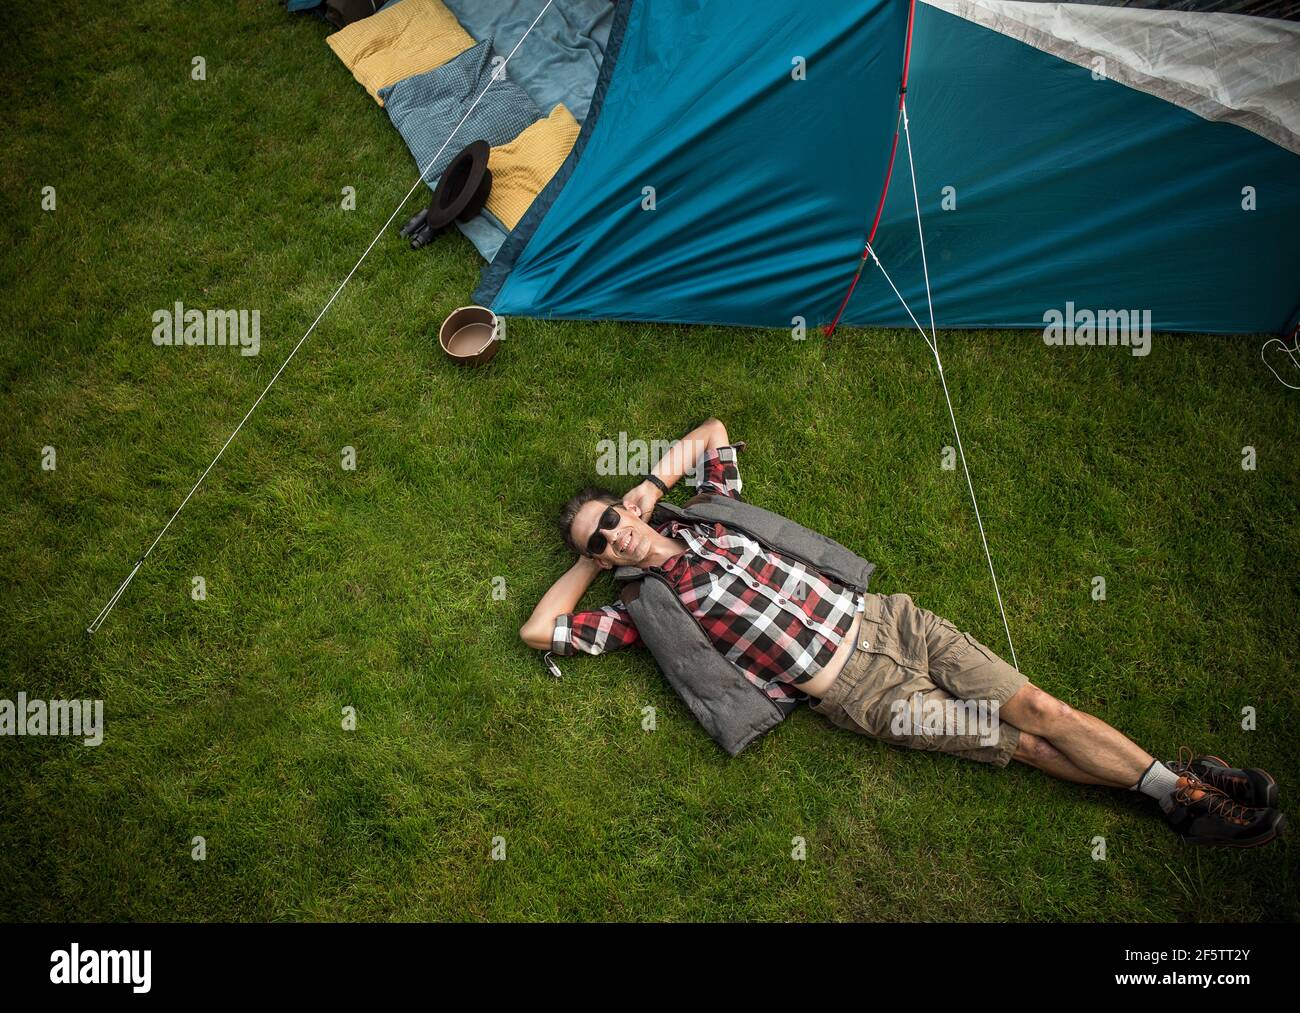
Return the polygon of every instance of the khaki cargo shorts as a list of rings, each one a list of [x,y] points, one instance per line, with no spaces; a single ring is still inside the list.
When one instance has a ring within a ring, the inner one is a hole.
[[[1005,768],[1016,750],[1020,734],[1018,728],[1001,722],[998,709],[1029,681],[1025,676],[969,635],[959,631],[948,621],[915,605],[907,594],[884,595],[865,594],[857,647],[824,698],[810,700],[812,708],[840,727],[909,748],[948,752]]]

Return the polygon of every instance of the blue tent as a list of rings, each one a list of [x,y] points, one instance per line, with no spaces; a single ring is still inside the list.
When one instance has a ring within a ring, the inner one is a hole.
[[[911,0],[754,0],[740,8],[691,0],[619,0],[590,110],[572,154],[485,269],[475,300],[516,316],[728,323],[789,328],[797,316],[812,325],[835,319],[868,240],[916,313],[926,304],[910,172],[914,166],[938,326],[1043,327],[1047,313],[1068,306],[1149,311],[1154,329],[1276,333],[1296,326],[1300,294],[1300,6],[1292,0],[1151,0],[1051,3],[1028,0]],[[878,269],[869,262],[843,313],[845,323],[907,325],[908,315]],[[903,81],[910,129],[896,142]]]

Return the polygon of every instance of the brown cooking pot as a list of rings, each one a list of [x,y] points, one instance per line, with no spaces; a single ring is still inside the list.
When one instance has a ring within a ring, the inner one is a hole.
[[[442,324],[439,335],[440,345],[448,357],[458,365],[469,366],[481,365],[491,360],[498,350],[501,341],[505,336],[505,320],[487,308],[479,306],[466,306],[454,310]]]

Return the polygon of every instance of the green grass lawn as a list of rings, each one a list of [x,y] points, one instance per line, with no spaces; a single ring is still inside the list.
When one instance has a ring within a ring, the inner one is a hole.
[[[953,437],[931,355],[916,332],[860,330],[795,343],[785,331],[513,320],[502,354],[483,371],[454,370],[437,349],[436,324],[471,293],[481,261],[457,233],[416,254],[387,235],[164,539],[97,636],[84,631],[416,177],[400,136],[324,44],[326,26],[265,3],[16,4],[0,63],[5,156],[0,161],[0,394],[5,434],[0,462],[0,698],[103,698],[108,726],[99,748],[57,739],[0,739],[0,916],[10,919],[484,919],[1295,920],[1300,900],[1293,843],[1240,852],[1185,848],[1138,794],[1070,786],[1016,764],[1004,771],[851,736],[805,708],[736,760],[704,735],[641,651],[567,661],[557,682],[516,634],[535,601],[569,563],[552,527],[560,504],[594,474],[600,439],[673,439],[712,414],[750,445],[742,460],[746,499],[827,533],[879,564],[873,591],[902,592],[1008,653],[964,481],[939,463]],[[1151,356],[1046,347],[1037,332],[940,333],[944,360],[1022,668],[1036,684],[1115,725],[1162,758],[1184,744],[1273,772],[1287,802],[1300,791],[1297,397],[1259,361],[1260,338],[1156,335]],[[261,309],[262,354],[153,346],[151,314],[174,303]],[[57,211],[40,210],[41,187],[57,187]],[[205,56],[207,81],[190,80],[191,56]],[[658,708],[658,731],[640,730],[644,706]],[[208,600],[190,599],[192,576],[206,578]],[[57,470],[41,470],[42,447],[56,447]],[[1089,595],[1095,574],[1107,579],[1105,602]],[[339,466],[343,446],[356,448],[357,470]],[[356,211],[338,206],[347,185],[357,188]],[[1257,730],[1241,730],[1242,707],[1255,708]],[[191,860],[194,836],[206,838],[207,860]],[[1245,445],[1257,448],[1257,470],[1241,468]],[[341,729],[343,707],[356,708],[357,730]],[[790,859],[795,836],[807,840],[806,861]],[[605,576],[588,601],[614,598]]]

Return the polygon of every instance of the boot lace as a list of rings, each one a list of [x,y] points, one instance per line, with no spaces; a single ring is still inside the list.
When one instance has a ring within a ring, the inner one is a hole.
[[[1233,800],[1227,793],[1199,778],[1189,771],[1182,775],[1186,782],[1175,790],[1172,797],[1175,803],[1188,806],[1203,802],[1209,815],[1218,816],[1226,821],[1242,824],[1248,823],[1251,817],[1257,810]],[[1199,791],[1204,794],[1198,799],[1191,798],[1194,791]]]
[[[1192,762],[1195,758],[1193,750],[1189,747],[1179,746],[1178,760],[1171,766],[1175,772],[1197,778],[1203,782],[1207,782],[1217,789],[1226,790],[1225,786],[1238,786],[1242,781],[1242,777],[1228,774],[1222,767],[1208,766],[1207,774],[1203,777],[1193,771]]]

